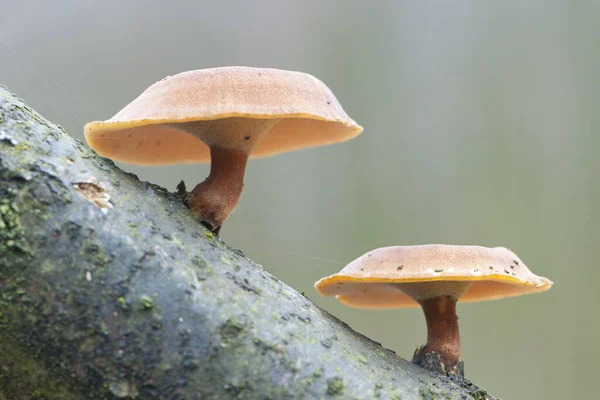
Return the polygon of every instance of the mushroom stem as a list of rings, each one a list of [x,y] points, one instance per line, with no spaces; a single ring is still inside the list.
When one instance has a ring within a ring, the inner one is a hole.
[[[237,205],[241,196],[248,154],[242,151],[224,148],[211,146],[211,164],[209,176],[201,183],[196,186],[192,191],[188,201],[190,210],[204,222],[209,225],[210,229],[217,232],[223,222],[233,211]]]
[[[235,209],[241,196],[246,163],[249,155],[260,140],[280,119],[258,119],[238,117],[233,117],[210,121],[197,121],[181,124],[176,128],[190,133],[199,138],[210,148],[211,156],[211,166],[210,173],[206,180],[196,186],[191,193],[188,199],[189,209],[214,232],[218,233],[221,225]]]
[[[456,312],[456,306],[457,298],[448,295],[432,298],[419,301],[425,315],[427,326],[427,344],[418,350],[419,355],[437,352],[447,372],[453,372],[460,361],[460,339],[458,322],[458,318]],[[414,358],[417,358],[417,353]]]
[[[414,363],[428,369],[440,370],[448,373],[460,375],[462,373],[458,367],[460,360],[460,340],[458,322],[458,318],[456,314],[456,304],[458,300],[471,286],[473,282],[465,281],[430,281],[428,282],[400,283],[394,284],[406,294],[421,305],[426,319],[428,335],[427,344],[416,351],[413,357]],[[438,353],[440,362],[434,363],[442,365],[432,365],[430,356],[433,353]]]

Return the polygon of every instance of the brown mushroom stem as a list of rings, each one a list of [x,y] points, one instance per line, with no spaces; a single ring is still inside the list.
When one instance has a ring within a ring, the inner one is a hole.
[[[447,373],[456,374],[460,373],[458,366],[460,359],[460,341],[456,303],[461,296],[471,287],[472,283],[468,281],[427,281],[425,282],[401,283],[395,284],[403,292],[421,305],[426,319],[428,336],[426,345],[418,349],[413,356],[413,362],[426,368],[430,367],[426,356],[433,353],[438,353],[441,364],[440,370]]]
[[[436,352],[440,355],[440,359],[445,366],[446,371],[450,372],[454,370],[460,361],[460,339],[458,322],[458,318],[456,312],[456,305],[457,299],[448,295],[423,300],[419,302],[424,312],[427,325],[427,341],[426,345],[418,350],[418,353],[425,354]]]
[[[249,155],[260,140],[279,120],[275,119],[258,119],[238,117],[233,117],[210,121],[198,121],[182,124],[177,127],[198,137],[209,146],[211,154],[211,162],[210,173],[206,180],[196,186],[191,193],[188,199],[189,209],[213,231],[218,233],[221,225],[235,209],[241,196],[246,165]]]
[[[241,196],[245,170],[248,154],[242,151],[216,147],[211,147],[211,164],[209,176],[201,183],[196,186],[192,191],[188,201],[190,210],[203,221],[210,225],[211,229],[217,233],[222,223],[233,211],[237,205]]]

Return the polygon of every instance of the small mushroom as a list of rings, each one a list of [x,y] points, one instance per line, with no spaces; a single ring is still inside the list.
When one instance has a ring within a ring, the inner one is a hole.
[[[164,79],[154,84],[109,120],[90,122],[84,128],[85,137],[89,145],[101,155],[119,161],[143,165],[161,165],[211,162],[210,173],[206,180],[195,187],[187,200],[191,211],[216,232],[236,207],[241,195],[246,164],[248,157],[262,157],[288,151],[346,141],[362,133],[362,128],[347,115],[329,88],[319,80],[305,73],[263,68],[241,67],[223,67],[184,72]]]
[[[535,276],[514,253],[503,247],[489,248],[477,246],[433,245],[384,247],[372,251],[351,262],[338,273],[321,279],[315,285],[317,292],[325,296],[336,296],[340,302],[351,307],[379,309],[388,308],[405,308],[421,306],[425,315],[428,333],[426,345],[417,349],[412,361],[424,367],[433,368],[430,356],[437,354],[439,358],[437,370],[452,374],[463,375],[460,366],[460,341],[456,303],[489,300],[516,296],[548,290],[553,283],[546,278]],[[512,274],[506,274],[504,270],[511,270]]]

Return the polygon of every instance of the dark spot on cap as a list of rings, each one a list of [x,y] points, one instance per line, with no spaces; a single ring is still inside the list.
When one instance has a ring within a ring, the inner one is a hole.
[[[401,265],[397,267],[397,270],[401,270],[405,267],[402,265]]]
[[[244,140],[248,140],[252,137],[250,136],[246,136],[245,135]]]
[[[492,270],[494,269],[493,266],[489,266],[489,269]]]
[[[439,273],[443,272],[443,269],[438,269],[434,270],[434,272]]]

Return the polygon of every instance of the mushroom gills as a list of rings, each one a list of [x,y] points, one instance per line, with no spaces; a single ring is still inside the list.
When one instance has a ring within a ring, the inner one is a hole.
[[[274,127],[280,120],[279,118],[266,119],[262,118],[232,117],[219,119],[191,121],[191,122],[167,124],[172,128],[192,134],[201,140],[211,148],[218,147],[236,150],[249,154],[263,136]]]
[[[417,302],[420,303],[425,300],[437,297],[449,296],[457,300],[471,287],[472,283],[471,281],[428,281],[424,282],[393,283],[389,284],[396,287],[408,296]]]

